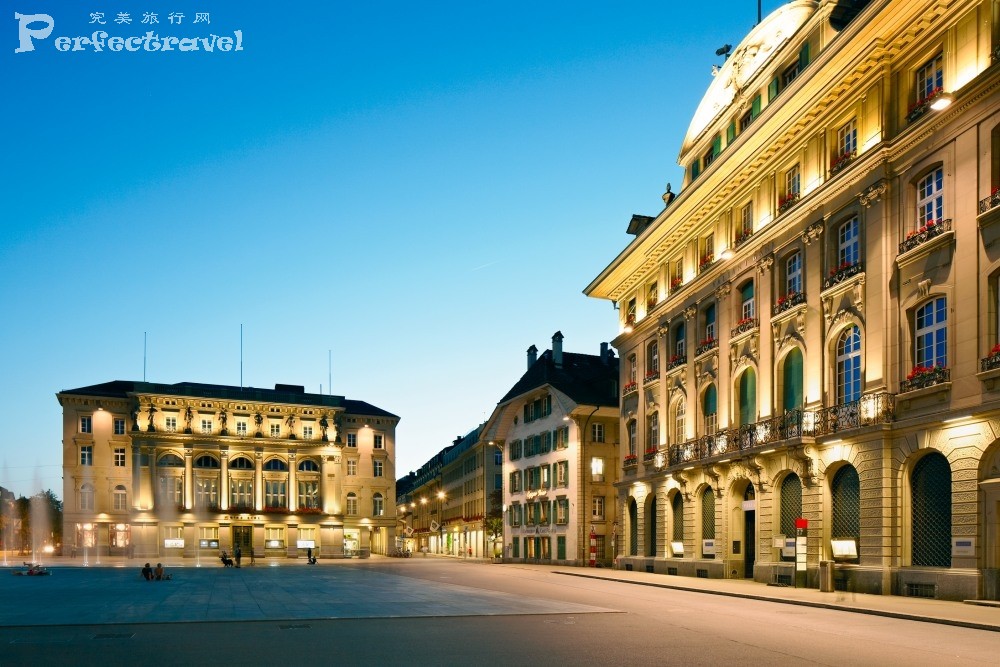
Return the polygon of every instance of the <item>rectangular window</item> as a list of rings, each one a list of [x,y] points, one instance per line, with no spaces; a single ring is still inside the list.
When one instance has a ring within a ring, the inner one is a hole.
[[[84,416],[80,418],[80,432],[89,434],[93,432],[92,425],[92,417],[88,416]]]
[[[704,311],[704,320],[705,324],[703,344],[709,342],[714,341],[716,337],[716,309],[714,304],[709,304]]]
[[[797,164],[791,167],[785,174],[785,194],[786,198],[790,197],[794,199],[798,198],[800,194],[801,182],[799,165]]]
[[[556,523],[562,525],[568,524],[569,519],[569,500],[566,498],[558,498],[556,502]]]
[[[373,477],[383,477],[383,469],[384,463],[380,460],[373,460]]]
[[[265,508],[286,508],[286,480],[265,480],[265,501],[264,499]]]
[[[929,225],[939,222],[943,217],[943,169],[939,167],[920,179],[917,184],[917,231]]]
[[[605,442],[605,425],[602,423],[593,423],[592,426],[592,441],[596,443],[601,443]]]
[[[494,480],[494,490],[502,490],[502,473],[495,473]]]
[[[556,464],[556,485],[560,487],[567,487],[569,480],[568,461],[561,461]]]
[[[522,440],[516,440],[511,443],[509,453],[511,461],[517,460],[522,457]]]
[[[680,287],[683,283],[683,257],[679,257],[671,263],[671,270],[670,287],[672,291]]]
[[[230,480],[230,509],[240,510],[241,509],[252,510],[254,507],[253,479],[241,479],[235,478]]]
[[[547,489],[551,488],[550,466],[544,465],[539,468],[540,489]]]
[[[740,222],[736,242],[741,243],[752,235],[753,231],[753,205],[752,202],[741,208],[740,215]]]
[[[248,422],[244,420],[238,420],[236,423],[236,434],[239,436],[246,436],[248,432]]]
[[[269,427],[270,436],[275,438],[280,437],[281,433],[281,425],[278,423],[271,423]]]
[[[176,507],[180,507],[183,503],[183,478],[179,476],[165,476],[159,478],[159,499],[162,503]]]
[[[302,428],[302,435],[303,439],[310,440],[313,438],[313,426],[309,425],[304,425]]]
[[[126,426],[125,419],[121,418],[113,418],[113,435],[124,435]]]
[[[352,448],[357,447],[357,433],[347,433],[347,446]]]
[[[127,498],[125,489],[119,486],[114,489],[113,496],[113,509],[117,511],[123,511],[127,509]]]
[[[212,434],[213,425],[213,421],[209,419],[201,419],[201,433],[208,435]]]
[[[647,285],[647,307],[651,309],[658,303],[659,299],[658,285],[655,281]]]
[[[752,109],[748,109],[739,119],[739,129],[740,133],[747,129],[752,122],[754,118],[753,114]]]
[[[358,499],[356,495],[352,493],[349,493],[346,500],[346,514],[349,516],[356,516],[358,513]]]
[[[218,482],[217,478],[213,477],[206,478],[202,477],[195,478],[195,504],[197,508],[205,509],[218,508]]]
[[[93,445],[80,446],[80,466],[93,466]]]
[[[126,452],[124,447],[114,448],[113,455],[114,467],[125,467],[126,463]]]
[[[603,520],[605,517],[605,498],[602,496],[594,496],[592,506],[592,519],[597,520]]]
[[[859,250],[859,223],[857,218],[855,217],[840,227],[838,231],[838,266],[834,268],[834,273],[838,270],[852,266],[856,264],[860,261]]]
[[[166,432],[177,432],[177,418],[173,416],[166,416],[165,419],[165,428]]]
[[[314,480],[303,480],[298,482],[298,507],[301,509],[316,509],[320,508],[319,487],[319,482]]]
[[[796,61],[782,72],[781,77],[781,88],[783,89],[789,85],[799,75],[799,62]]]
[[[351,459],[347,459],[347,476],[357,476],[357,460]]]
[[[714,233],[708,233],[701,241],[701,258],[699,266],[703,269],[705,268],[713,262],[715,258],[714,252],[715,250]]]
[[[602,458],[595,457],[591,459],[591,473],[593,482],[604,482],[605,468],[604,459]]]
[[[801,252],[796,251],[786,260],[785,273],[786,278],[785,293],[785,297],[802,292],[802,257]]]
[[[493,453],[494,459],[494,465],[502,465],[503,462],[502,451],[500,448],[496,448]]]
[[[844,158],[848,158],[854,155],[857,149],[857,124],[856,119],[851,119],[848,123],[838,129],[837,136],[837,145],[838,155],[835,157]]]
[[[916,71],[916,98],[918,102],[924,101],[940,92],[943,87],[943,54],[938,54],[923,66]]]
[[[751,319],[755,317],[755,308],[754,285],[752,281],[749,281],[741,287],[741,320]]]
[[[381,434],[374,434],[374,438],[373,445],[374,449],[384,449],[384,436]]]
[[[277,549],[284,548],[285,544],[285,532],[283,527],[265,527],[265,548],[270,549]]]

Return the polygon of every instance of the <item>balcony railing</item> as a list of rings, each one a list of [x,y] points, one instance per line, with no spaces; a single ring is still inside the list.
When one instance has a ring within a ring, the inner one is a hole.
[[[981,372],[984,372],[1000,368],[1000,353],[995,353],[986,357],[981,360]]]
[[[778,298],[776,302],[772,307],[772,314],[777,315],[796,306],[806,302],[806,295],[802,292],[792,292]]]
[[[1000,189],[992,191],[991,195],[979,201],[979,214],[982,214],[1000,205]]]
[[[656,450],[647,450],[643,456],[643,461],[647,463],[654,460],[656,456],[657,452]]]
[[[667,368],[668,371],[683,365],[687,363],[687,359],[686,355],[674,355],[669,361]]]
[[[627,396],[632,393],[638,392],[638,385],[635,381],[627,383],[623,388],[622,393],[623,396]]]
[[[823,288],[825,290],[847,280],[863,271],[863,266],[861,262],[851,264],[844,264],[832,270],[829,277],[824,281]]]
[[[900,394],[944,383],[950,381],[950,369],[938,366],[938,367],[929,368],[919,367],[913,370],[907,378],[900,383]]]
[[[952,219],[943,219],[945,220],[930,221],[919,229],[907,235],[906,239],[899,243],[898,250],[900,255],[943,233],[952,229]]]
[[[856,155],[856,151],[850,151],[842,154],[831,160],[830,171],[829,169],[830,177],[838,173],[848,166],[853,160]]]
[[[638,463],[637,455],[626,455],[623,462],[623,468],[627,469],[636,467]]]
[[[702,354],[718,347],[718,339],[709,339],[707,340],[703,340],[696,349],[695,356],[699,356]]]
[[[806,435],[820,436],[870,425],[890,423],[894,420],[894,395],[889,393],[865,394],[858,400],[806,413],[804,417],[803,430]]]
[[[707,255],[700,260],[698,269],[700,274],[708,269],[713,265],[715,260],[714,255]]]
[[[759,325],[759,322],[757,318],[744,318],[738,322],[736,326],[731,331],[731,337],[735,337],[747,332],[757,329]]]
[[[660,379],[660,375],[658,370],[651,372],[646,374],[644,378],[644,385],[647,385],[656,381]]]
[[[737,234],[734,243],[734,248],[738,248],[750,240],[753,235],[753,230],[747,230]]]

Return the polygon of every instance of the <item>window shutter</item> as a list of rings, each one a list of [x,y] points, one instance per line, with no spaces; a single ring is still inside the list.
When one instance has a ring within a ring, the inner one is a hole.
[[[809,43],[805,42],[802,47],[799,54],[799,69],[800,71],[804,70],[809,63]]]
[[[768,87],[768,98],[769,102],[775,98],[778,94],[779,90],[779,80],[776,76],[770,83]]]
[[[727,128],[727,145],[732,143],[735,139],[736,135],[736,124],[733,120]]]
[[[691,167],[691,179],[694,180],[699,176],[700,172],[700,161],[697,159],[692,162]]]
[[[721,136],[716,136],[713,141],[712,150],[713,156],[718,156],[721,152],[722,147],[721,146]]]
[[[754,97],[752,103],[751,108],[751,112],[753,119],[760,115],[761,109],[761,98],[760,93]]]

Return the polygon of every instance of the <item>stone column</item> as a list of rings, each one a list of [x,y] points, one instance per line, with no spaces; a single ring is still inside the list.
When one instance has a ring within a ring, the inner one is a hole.
[[[229,491],[228,456],[228,450],[220,450],[221,468],[219,495],[219,504],[220,510],[228,510],[229,506]]]
[[[185,449],[184,458],[185,465],[184,474],[184,483],[183,487],[184,495],[184,505],[187,510],[191,510],[194,506],[193,498],[194,494],[193,483],[193,455],[191,449]]]
[[[254,461],[255,465],[254,476],[254,509],[259,512],[263,510],[263,501],[264,497],[262,467],[263,452],[258,450],[254,452]]]
[[[296,478],[296,470],[297,460],[296,451],[289,451],[288,456],[288,466],[289,470],[288,475],[287,506],[291,512],[296,512],[298,508],[297,483]]]

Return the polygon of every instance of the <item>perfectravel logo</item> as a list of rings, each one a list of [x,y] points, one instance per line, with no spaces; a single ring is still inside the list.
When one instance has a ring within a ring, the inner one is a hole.
[[[14,18],[17,23],[18,43],[15,53],[28,53],[43,48],[53,48],[59,52],[97,52],[101,53],[172,52],[189,52],[226,53],[244,51],[242,30],[235,30],[222,35],[211,33],[201,35],[185,34],[160,34],[159,27],[138,33],[116,35],[99,26],[89,34],[70,36],[52,36],[55,31],[55,19],[49,14],[22,14],[15,11]],[[186,30],[185,15],[179,12],[171,12],[165,16],[169,23],[160,24],[160,15],[155,12],[144,12],[141,18],[133,18],[128,12],[119,12],[112,18],[106,17],[104,13],[94,12],[89,15],[91,25],[106,26],[110,29],[129,30],[134,22],[147,26],[162,25],[169,30]],[[190,25],[210,26],[212,20],[208,13],[196,13]]]

